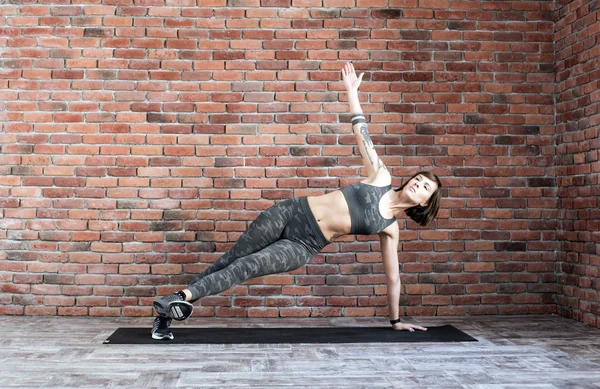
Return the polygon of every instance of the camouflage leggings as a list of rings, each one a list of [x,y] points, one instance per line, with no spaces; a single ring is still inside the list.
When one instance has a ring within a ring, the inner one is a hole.
[[[194,278],[188,287],[192,294],[192,301],[227,290],[234,285],[259,276],[291,271],[304,265],[328,244],[319,227],[308,205],[306,197],[299,197],[280,202],[261,213],[228,251],[212,265]]]

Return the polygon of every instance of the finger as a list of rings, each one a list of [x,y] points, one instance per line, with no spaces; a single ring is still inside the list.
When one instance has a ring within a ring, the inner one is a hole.
[[[355,71],[353,64],[352,63],[350,64],[352,73],[356,72]]]
[[[421,326],[416,326],[412,327],[422,331],[426,331],[427,329]]]
[[[410,333],[411,332],[414,332],[414,329],[413,328],[409,328]]]
[[[360,73],[359,78],[359,79],[361,82],[364,75],[364,73]]]

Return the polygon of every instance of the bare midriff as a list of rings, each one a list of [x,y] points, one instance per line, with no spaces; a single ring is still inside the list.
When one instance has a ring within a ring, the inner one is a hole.
[[[345,198],[340,189],[326,194],[318,196],[308,196],[307,199],[311,210],[325,238],[330,242],[337,237],[349,234],[351,230],[351,221],[350,212]]]

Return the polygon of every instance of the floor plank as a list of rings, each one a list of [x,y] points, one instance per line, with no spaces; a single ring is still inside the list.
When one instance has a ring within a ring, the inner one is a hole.
[[[176,389],[199,388],[386,388],[494,389],[521,388],[550,389],[563,388],[600,389],[600,330],[559,316],[410,317],[407,322],[428,326],[450,324],[477,338],[479,342],[447,343],[278,344],[270,345],[171,345],[165,342],[154,345],[103,345],[103,341],[117,328],[147,326],[149,334],[152,320],[148,318],[33,317],[0,316],[0,382],[2,388],[133,388],[146,389],[159,388]],[[174,334],[180,327],[233,327],[246,328],[303,326],[312,327],[385,325],[385,318],[246,319],[236,318],[194,318],[182,323],[173,323]]]

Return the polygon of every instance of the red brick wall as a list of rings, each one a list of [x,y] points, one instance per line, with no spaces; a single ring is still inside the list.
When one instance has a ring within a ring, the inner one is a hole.
[[[559,209],[558,238],[561,245],[557,253],[558,309],[562,315],[600,327],[600,202],[600,157],[600,0],[562,1],[557,3],[555,40],[556,45],[557,95],[556,113],[557,117],[557,143],[556,156]]]
[[[558,209],[554,159],[554,26],[552,1],[344,0],[187,0],[158,1],[104,0],[91,5],[12,0],[0,9],[0,66],[1,148],[0,163],[0,314],[150,316],[153,297],[179,289],[229,247],[258,213],[280,200],[296,196],[321,194],[358,180],[364,174],[350,127],[339,69],[348,60],[366,74],[361,96],[376,147],[394,176],[394,184],[423,167],[442,177],[446,195],[436,224],[423,228],[401,220],[402,314],[419,315],[556,313],[554,268]],[[255,279],[218,296],[203,298],[198,314],[206,316],[369,316],[386,314],[385,279],[376,237],[347,237],[329,246],[307,266],[292,273]]]

